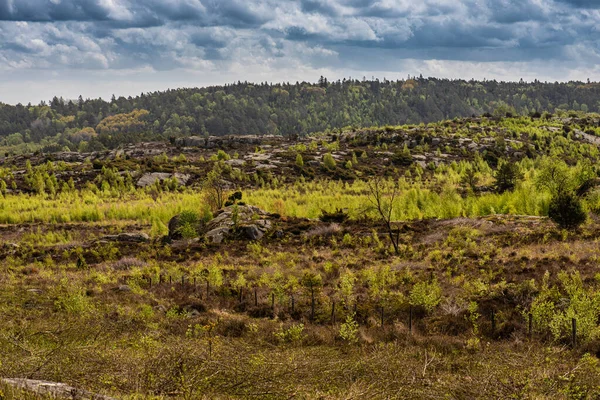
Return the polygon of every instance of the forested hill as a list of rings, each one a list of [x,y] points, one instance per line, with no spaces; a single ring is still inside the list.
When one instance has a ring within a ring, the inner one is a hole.
[[[428,122],[476,114],[526,114],[563,109],[597,112],[600,105],[600,83],[571,82],[565,83],[474,81],[413,78],[399,81],[349,80],[329,82],[322,77],[318,83],[272,84],[239,83],[225,86],[173,90],[143,94],[138,97],[84,100],[65,100],[58,98],[36,106],[0,105],[0,135],[2,139],[2,149],[19,152],[35,149],[50,151],[54,149],[91,150],[114,147],[124,143],[192,135],[263,134],[300,135],[348,126],[366,126]]]

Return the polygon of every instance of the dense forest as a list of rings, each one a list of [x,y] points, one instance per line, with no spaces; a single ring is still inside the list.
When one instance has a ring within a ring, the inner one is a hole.
[[[537,81],[531,82],[466,81],[416,77],[397,81],[381,80],[339,80],[332,83],[322,76],[317,83],[254,84],[243,82],[229,85],[148,93],[135,97],[114,97],[109,101],[90,99],[67,100],[55,97],[49,103],[43,102],[38,105],[0,105],[0,131],[2,150],[8,153],[19,153],[38,150],[47,151],[73,150],[86,151],[117,147],[122,144],[146,140],[162,140],[183,136],[200,135],[255,134],[300,135],[352,126],[375,126],[438,121],[444,119],[488,113],[502,115],[508,113],[526,115],[559,109],[598,112],[600,107],[600,84],[587,82],[547,83]]]

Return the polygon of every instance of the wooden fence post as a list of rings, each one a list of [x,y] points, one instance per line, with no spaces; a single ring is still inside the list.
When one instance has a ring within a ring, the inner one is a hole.
[[[412,305],[410,305],[409,308],[409,334],[412,334],[413,310]]]
[[[271,307],[274,314],[275,308],[275,298],[274,293],[272,293],[271,300]]]
[[[530,340],[532,339],[533,329],[533,317],[532,313],[529,313],[528,316],[528,335]]]
[[[572,318],[572,344],[573,348],[575,348],[577,343],[576,341],[577,327],[576,319],[574,318]]]
[[[295,301],[294,296],[295,295],[291,294],[291,313],[293,314],[295,311]]]
[[[496,325],[495,317],[495,313],[493,309],[491,312],[491,330],[492,336],[495,335]]]
[[[383,329],[384,325],[384,307],[382,306],[381,305],[380,314],[381,312],[380,317],[381,326]]]
[[[332,302],[331,320],[332,324],[335,324],[336,321],[335,316],[335,301]]]
[[[310,318],[312,322],[314,320],[315,310],[315,305],[314,290],[312,282],[311,282],[310,286],[311,294],[311,314]]]
[[[258,306],[257,292],[257,288],[255,286],[254,291],[254,299],[255,307]]]

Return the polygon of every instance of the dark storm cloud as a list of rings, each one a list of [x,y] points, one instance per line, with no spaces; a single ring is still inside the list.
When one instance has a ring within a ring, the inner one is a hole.
[[[229,25],[239,27],[257,27],[266,21],[264,13],[250,1],[235,0],[82,0],[0,0],[0,20],[9,21],[42,22],[68,21],[111,22],[118,28],[160,25],[172,21],[192,22],[201,25]]]
[[[65,21],[69,20],[90,21],[108,20],[108,10],[95,1],[75,0],[57,2],[53,2],[49,0],[0,0],[0,20],[19,21]]]
[[[0,0],[0,68],[83,68],[124,69],[148,66],[160,70],[196,67],[206,62],[219,62],[219,68],[226,67],[227,62],[256,63],[271,60],[292,65],[311,65],[319,59],[318,67],[348,65],[370,69],[384,65],[377,56],[390,65],[402,59],[432,59],[483,62],[494,61],[521,62],[575,58],[580,64],[591,65],[597,61],[600,38],[600,15],[593,9],[600,8],[600,0],[411,0]]]
[[[556,0],[558,1],[565,4],[576,7],[580,8],[599,9],[600,9],[600,1],[598,0]]]

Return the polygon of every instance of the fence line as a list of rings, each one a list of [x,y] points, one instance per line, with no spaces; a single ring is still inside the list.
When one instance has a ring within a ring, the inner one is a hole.
[[[196,292],[199,288],[196,276],[186,279],[186,275],[181,275],[181,285],[173,285],[174,280],[172,274],[166,277],[162,274],[158,274],[158,278],[156,283],[151,276],[142,276],[141,281],[146,283],[149,290],[157,289],[166,284],[171,285],[176,291],[178,287],[182,290],[190,289]],[[309,319],[314,322],[316,318],[316,308],[315,287],[312,283],[307,287],[308,291],[310,310]],[[373,308],[370,313],[368,307],[366,317],[376,315],[379,317],[379,324],[381,328],[385,328],[386,313],[384,305]],[[490,328],[489,338],[498,338],[496,309],[492,309],[489,314]],[[332,325],[335,325],[337,321],[337,313],[345,308],[340,307],[336,307],[336,300],[331,297],[331,312],[329,320]],[[573,348],[577,347],[577,322],[576,318],[571,318],[571,332],[570,343]],[[412,336],[414,329],[414,309],[411,303],[408,308],[408,334]],[[526,334],[529,340],[533,340],[533,314],[528,312],[526,322],[527,329]],[[291,292],[289,296],[290,300],[289,307],[286,309],[292,314],[298,312],[297,307],[295,293]],[[259,307],[259,288],[255,285],[253,289],[254,295],[254,306]],[[241,305],[244,301],[244,288],[240,286],[237,290],[238,301]],[[273,316],[275,315],[275,293],[271,291],[271,302],[270,306]],[[353,303],[352,311],[355,319],[357,316],[357,307],[359,302],[357,298]],[[206,279],[206,298],[208,301],[211,288],[210,281]],[[221,286],[229,288],[234,288],[230,282]],[[123,277],[126,284],[133,278]],[[388,318],[393,318],[394,314],[393,312]],[[346,308],[346,312],[350,312],[350,308]],[[365,311],[365,306],[360,308]],[[202,295],[201,291],[197,294]]]

